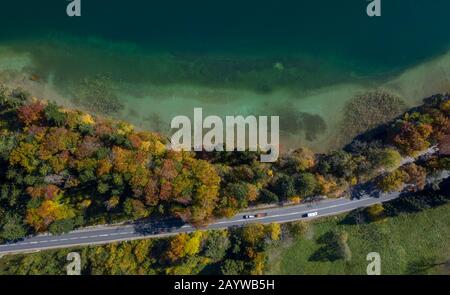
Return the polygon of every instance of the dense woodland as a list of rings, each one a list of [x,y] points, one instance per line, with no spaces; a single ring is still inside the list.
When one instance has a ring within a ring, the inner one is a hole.
[[[225,275],[248,274],[264,274],[268,267],[269,257],[273,249],[283,247],[298,238],[310,236],[316,225],[299,221],[281,225],[277,224],[265,225],[253,224],[240,228],[231,228],[227,230],[211,231],[199,231],[189,234],[181,234],[167,239],[148,239],[105,245],[46,251],[22,255],[6,256],[0,259],[0,274],[46,274],[65,275],[68,264],[67,254],[75,251],[81,255],[82,274],[89,275],[132,275],[175,274],[179,275],[194,274],[221,274]],[[399,198],[387,203],[353,211],[340,220],[345,225],[358,227],[373,222],[382,223],[389,217],[404,214],[413,214],[420,211],[446,204],[450,201],[450,178],[437,191],[427,187],[424,191],[407,193]],[[330,262],[341,260],[349,262],[352,258],[352,251],[358,250],[350,248],[348,240],[352,238],[345,229],[333,229],[318,238],[321,246],[309,259],[313,261]],[[371,239],[376,239],[377,235],[373,235]]]
[[[165,138],[159,134],[137,130],[127,123],[60,107],[53,103],[32,98],[22,90],[0,89],[0,240],[11,241],[39,232],[63,233],[82,226],[147,218],[176,217],[199,228],[217,218],[232,216],[238,211],[254,205],[277,203],[296,203],[310,201],[320,196],[332,198],[346,195],[354,185],[374,181],[383,192],[402,189],[405,185],[418,190],[423,189],[425,178],[430,172],[450,168],[450,159],[442,155],[435,155],[417,163],[400,167],[403,157],[414,155],[442,141],[450,132],[450,96],[438,95],[427,99],[421,107],[411,110],[394,121],[361,135],[345,148],[326,154],[315,154],[304,147],[286,154],[275,164],[260,163],[258,153],[208,153],[174,152],[167,149]]]
[[[150,239],[121,243],[116,243],[104,246],[51,251],[28,255],[8,256],[0,261],[0,274],[66,274],[67,254],[72,251],[80,252],[83,267],[82,272],[86,274],[169,274],[178,275],[212,273],[229,275],[236,274],[263,274],[267,257],[265,251],[268,246],[280,240],[281,236],[281,228],[280,224],[266,225],[256,224],[247,227],[228,230],[212,231],[199,231],[189,234],[180,234],[170,239]]]

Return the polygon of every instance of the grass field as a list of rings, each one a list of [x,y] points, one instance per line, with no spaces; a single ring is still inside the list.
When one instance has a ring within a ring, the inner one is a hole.
[[[268,274],[347,274],[362,275],[366,274],[366,268],[369,263],[366,259],[367,254],[371,252],[378,252],[381,256],[381,274],[450,274],[450,204],[440,207],[431,209],[418,213],[399,216],[385,220],[380,223],[375,223],[360,225],[350,225],[342,223],[344,216],[327,218],[311,223],[306,233],[290,242],[286,242],[284,247],[277,247],[270,250]],[[351,259],[347,262],[343,260],[329,261],[312,261],[311,256],[323,246],[317,240],[327,232],[342,230],[348,232],[348,244],[351,250]]]

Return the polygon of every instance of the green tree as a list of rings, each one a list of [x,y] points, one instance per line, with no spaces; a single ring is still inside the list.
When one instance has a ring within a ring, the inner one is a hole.
[[[267,189],[261,189],[259,198],[258,198],[261,202],[269,204],[274,203],[278,203],[279,201],[279,200],[278,196],[269,190]]]
[[[57,235],[67,233],[73,230],[75,226],[75,220],[73,219],[66,219],[62,220],[58,220],[54,222],[49,226],[49,230],[52,234]]]
[[[317,189],[318,185],[316,178],[313,174],[309,173],[301,173],[296,179],[295,183],[296,185],[297,193],[302,197],[307,197],[313,195]]]
[[[305,235],[309,229],[309,223],[302,221],[296,221],[294,222],[288,223],[288,229],[290,234],[295,237]]]
[[[248,186],[244,183],[240,182],[238,183],[230,183],[226,186],[225,191],[225,195],[236,200],[238,203],[238,208],[244,208],[248,206],[248,202],[247,198],[248,192]]]
[[[228,259],[230,260],[225,260],[221,267],[221,273],[224,275],[239,275],[243,274],[245,267],[245,265],[243,261],[239,260],[234,260]]]
[[[294,180],[291,176],[285,175],[281,175],[277,180],[275,183],[273,191],[281,198],[281,200],[285,201],[290,197],[296,195],[295,184]]]
[[[230,241],[226,232],[224,231],[210,231],[205,243],[204,250],[204,255],[210,258],[214,261],[220,261],[225,257],[226,253],[230,246]]]
[[[348,244],[348,233],[344,231],[342,231],[337,234],[337,256],[345,260],[346,261],[350,261],[352,257],[352,253],[350,248]]]
[[[382,167],[388,170],[394,169],[400,166],[402,158],[402,157],[398,151],[394,149],[390,148],[386,148],[378,153],[376,156],[377,165],[378,167]]]
[[[354,176],[354,171],[358,168],[351,154],[342,150],[338,151],[335,151],[328,155],[322,157],[318,164],[318,171],[324,175],[330,173],[338,177],[343,178],[343,177],[348,178]]]
[[[59,127],[63,126],[66,122],[67,116],[65,113],[61,112],[59,107],[54,103],[49,103],[45,108],[44,110],[45,116],[49,123],[52,125]]]
[[[4,221],[0,234],[0,236],[4,239],[9,241],[13,241],[18,240],[24,237],[25,237],[26,233],[27,233],[21,217],[19,215],[15,214],[7,214]]]
[[[150,212],[146,210],[145,206],[141,201],[134,199],[128,198],[124,203],[124,212],[129,216],[136,220],[144,218],[148,216]]]

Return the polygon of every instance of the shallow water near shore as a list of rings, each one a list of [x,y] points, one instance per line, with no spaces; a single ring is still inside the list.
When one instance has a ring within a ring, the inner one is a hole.
[[[205,115],[280,115],[282,145],[285,149],[305,144],[320,152],[333,148],[346,103],[354,96],[380,87],[400,96],[409,107],[419,104],[422,98],[440,92],[450,91],[450,28],[440,15],[450,9],[450,2],[437,0],[431,4],[421,0],[414,3],[394,0],[384,4],[384,15],[377,20],[365,16],[365,1],[328,2],[320,5],[314,1],[286,1],[283,5],[274,3],[242,4],[232,1],[219,11],[204,1],[189,5],[179,2],[171,8],[166,4],[156,4],[152,1],[124,7],[114,0],[106,11],[101,9],[98,0],[84,5],[84,15],[78,19],[70,19],[65,16],[64,2],[53,5],[47,10],[33,14],[25,8],[20,10],[26,15],[24,24],[14,24],[10,16],[0,19],[0,81],[10,86],[25,88],[35,96],[56,101],[65,105],[128,120],[140,128],[151,129],[170,134],[169,123],[176,114],[192,116],[194,107],[202,107]],[[16,4],[10,4],[9,10],[17,9]]]

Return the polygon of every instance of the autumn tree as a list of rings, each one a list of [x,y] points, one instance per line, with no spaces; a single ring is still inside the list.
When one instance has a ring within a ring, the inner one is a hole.
[[[36,156],[39,148],[36,142],[26,143],[28,142],[21,142],[18,147],[12,150],[9,156],[9,162],[11,166],[20,166],[25,169],[29,173],[34,172],[39,164],[39,162]]]
[[[327,177],[322,176],[324,175],[316,174],[317,188],[319,192],[320,193],[327,196],[332,197],[338,197],[339,195],[339,187],[335,179],[329,176]]]
[[[209,221],[213,216],[213,212],[217,204],[219,191],[220,179],[212,165],[204,160],[197,160],[188,156],[183,158],[183,168],[173,181],[175,183],[180,185],[174,189],[174,197],[180,205],[174,208],[175,213],[187,222],[189,222],[195,225],[202,225]],[[187,191],[179,189],[184,187]],[[182,183],[186,180],[186,184]]]
[[[416,163],[411,163],[402,168],[403,171],[407,174],[407,178],[404,183],[411,185],[413,191],[419,191],[424,189],[426,184],[427,173],[425,169],[425,168],[422,167],[415,164]]]
[[[262,241],[265,236],[266,231],[264,225],[260,224],[251,224],[243,227],[242,232],[242,237],[243,241],[250,245],[256,246],[257,245]]]
[[[370,220],[374,222],[378,222],[383,220],[386,217],[384,208],[382,204],[375,204],[366,209],[367,214]]]
[[[204,234],[200,231],[197,231],[191,234],[182,233],[178,235],[171,239],[168,249],[166,251],[165,256],[170,260],[168,261],[174,262],[178,260],[187,256],[192,256],[197,254],[201,249],[201,242],[202,244]]]
[[[314,167],[316,163],[316,156],[310,149],[306,148],[300,148],[282,158],[280,164],[283,169],[292,173],[294,173],[306,171]]]
[[[58,202],[58,200],[45,200],[37,207],[28,209],[26,219],[27,223],[33,227],[37,232],[41,232],[46,230],[50,224],[54,222],[59,220],[68,219],[74,217],[74,213],[72,209],[65,205]]]
[[[19,119],[24,125],[29,126],[35,123],[39,123],[44,117],[44,112],[45,106],[42,102],[38,101],[36,101],[29,104],[26,104],[20,107],[17,111],[17,115]]]
[[[272,241],[277,241],[281,239],[282,230],[281,229],[281,225],[278,223],[272,223],[268,225],[267,224],[266,229],[267,233],[269,237]]]
[[[417,124],[413,122],[404,121],[404,122],[399,123],[395,130],[392,141],[397,147],[407,155],[414,155],[418,152],[426,149],[430,146],[430,142],[428,140],[433,130],[431,125],[427,124]]]
[[[378,180],[377,185],[382,191],[386,192],[390,192],[397,191],[403,188],[405,181],[407,181],[408,177],[407,173],[399,169],[396,170],[388,174],[384,176],[383,176]]]
[[[136,199],[128,198],[124,203],[124,212],[131,218],[135,220],[141,219],[147,217],[150,213],[149,211],[141,201]]]

